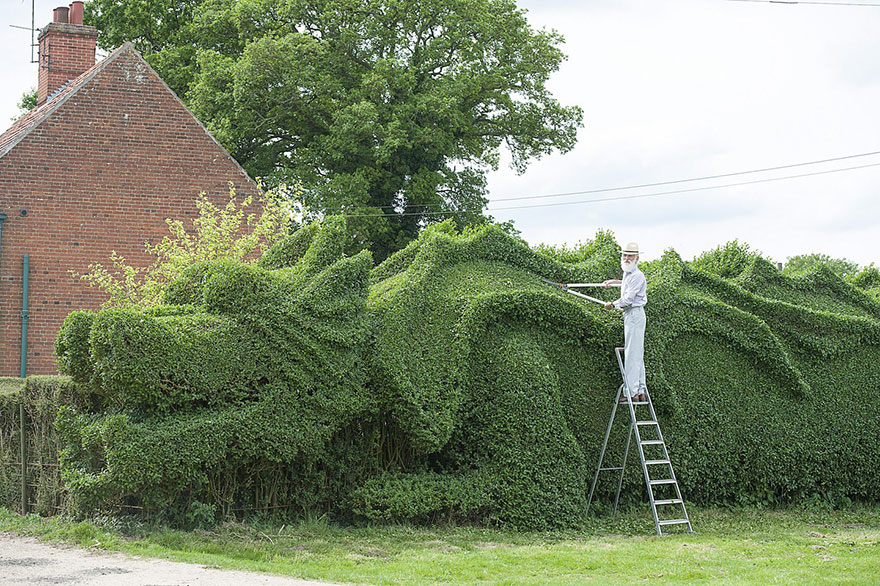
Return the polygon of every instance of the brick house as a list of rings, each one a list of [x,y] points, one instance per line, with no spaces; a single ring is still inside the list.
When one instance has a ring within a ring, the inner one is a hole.
[[[228,201],[230,181],[241,195],[256,194],[259,188],[191,113],[128,42],[95,64],[96,28],[82,24],[82,2],[74,2],[68,8],[55,9],[54,21],[41,31],[37,106],[0,135],[0,376],[20,375],[23,322],[27,319],[27,374],[54,374],[57,370],[52,345],[65,315],[76,309],[96,309],[106,298],[70,274],[70,270],[83,274],[93,262],[108,265],[112,249],[134,264],[148,264],[144,242],[156,242],[169,233],[165,218],[186,219],[197,215],[196,198],[203,191],[219,203]],[[24,258],[28,255],[28,312],[23,319]]]

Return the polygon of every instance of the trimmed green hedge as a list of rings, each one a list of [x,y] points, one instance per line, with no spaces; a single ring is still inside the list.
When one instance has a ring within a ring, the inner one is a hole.
[[[28,510],[45,515],[51,515],[66,509],[66,491],[58,466],[58,454],[62,447],[62,441],[54,425],[59,411],[65,406],[82,411],[98,410],[103,403],[102,398],[85,387],[74,384],[69,376],[31,376],[25,379],[15,378],[0,378],[0,505],[20,512],[21,506],[20,406],[24,406],[25,422],[25,446],[28,464],[26,475]]]
[[[63,470],[71,496],[82,509],[132,505],[186,519],[209,510],[218,515],[279,507],[380,520],[430,521],[451,518],[533,529],[574,526],[585,522],[585,500],[619,379],[613,348],[623,343],[620,315],[582,301],[540,281],[595,281],[615,276],[620,256],[608,232],[572,251],[543,248],[537,251],[491,225],[459,235],[450,223],[440,223],[374,269],[367,253],[344,257],[345,221],[331,218],[301,230],[266,253],[255,266],[225,261],[195,265],[166,290],[164,307],[145,312],[72,313],[58,337],[57,351],[64,369],[104,401],[98,409],[63,409],[57,423],[64,439]],[[823,270],[790,279],[736,242],[685,263],[673,251],[644,267],[649,283],[647,358],[648,381],[685,497],[703,504],[880,501],[880,416],[868,400],[880,390],[880,305],[871,294]],[[638,465],[628,467],[623,496],[632,502],[645,496]],[[600,503],[613,498],[610,474],[599,487]],[[623,437],[618,437],[611,458],[622,456]],[[615,290],[595,292],[611,300]]]

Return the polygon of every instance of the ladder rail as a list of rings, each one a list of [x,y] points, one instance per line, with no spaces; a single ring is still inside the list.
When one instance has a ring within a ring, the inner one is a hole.
[[[627,391],[626,396],[631,418],[631,426],[636,439],[643,476],[645,482],[656,531],[660,534],[659,518],[656,506],[652,488],[650,484],[650,476],[639,429],[638,421],[632,399]],[[619,368],[624,382],[624,386],[627,390],[632,388],[629,384],[626,375],[623,358],[623,348],[616,347],[615,353]],[[648,402],[651,412],[651,420],[655,422],[657,421],[649,398]],[[626,440],[629,441],[629,433]],[[657,428],[659,432],[659,422]]]
[[[636,440],[642,472],[649,498],[649,502],[657,534],[661,536],[669,534],[662,531],[664,526],[687,523],[688,531],[692,534],[693,530],[656,413],[649,392],[645,388],[646,401],[633,401],[627,392],[628,387],[622,354],[624,349],[617,346],[615,353],[623,381],[616,394],[599,458],[599,462],[593,478],[587,504],[587,513],[594,497],[600,471],[619,471],[618,479],[612,512],[612,520],[617,512],[626,464],[632,438]],[[607,452],[611,432],[618,407],[625,403],[630,415],[630,420],[626,434],[626,441],[622,464],[618,467],[603,467],[604,458]],[[658,507],[676,505],[681,507],[682,517],[675,519],[661,519],[658,512]],[[675,492],[675,498],[655,498],[654,486],[673,485]],[[661,466],[667,469],[669,477],[651,479],[649,466]],[[657,439],[643,440],[640,428],[647,427],[656,428]],[[651,417],[647,420],[639,420],[636,411],[637,405],[647,405]],[[645,446],[660,446],[662,456],[649,458],[645,455]]]
[[[628,430],[627,429],[626,443],[622,459],[618,481],[618,484],[616,490],[614,503],[612,511],[612,521],[616,515],[617,509],[618,511],[619,497],[621,492],[624,475],[626,461],[627,459],[630,446],[630,442],[633,431],[633,426],[631,423]]]
[[[600,452],[599,463],[593,478],[592,484],[589,495],[586,510],[588,514],[600,472],[602,469],[602,465],[613,424],[615,414],[617,407],[617,403],[615,403],[613,407],[611,415],[606,431],[602,447]]]
[[[658,440],[662,450],[663,457],[668,463],[669,475],[676,494],[676,500],[680,503],[683,514],[688,526],[689,532],[693,531],[680,488],[668,450],[653,403],[650,399],[650,395],[647,389],[644,390],[648,399],[648,406],[651,420],[658,422],[656,426]],[[653,485],[648,481],[648,492],[652,500],[652,508],[655,512],[655,517],[657,521],[658,534],[662,535],[662,526],[656,514],[656,503],[653,497]],[[648,479],[646,474],[646,481]]]

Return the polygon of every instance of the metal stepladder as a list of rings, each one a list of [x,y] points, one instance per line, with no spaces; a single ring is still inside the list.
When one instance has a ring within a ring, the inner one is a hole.
[[[624,383],[619,388],[615,398],[598,463],[588,498],[587,511],[589,510],[600,473],[604,471],[619,471],[619,476],[611,518],[616,515],[631,438],[635,438],[657,534],[661,536],[670,534],[663,532],[663,528],[672,525],[687,525],[689,534],[693,531],[652,402],[646,390],[647,401],[633,401],[625,391],[627,386],[623,358],[623,348],[617,347],[615,353]],[[620,405],[626,405],[630,413],[630,420],[622,462],[620,466],[610,467],[602,467],[617,410]],[[649,419],[639,419],[637,415],[638,407],[647,406]],[[680,516],[666,517],[668,510],[673,507],[680,510]],[[654,490],[665,491],[664,498],[656,498]],[[626,397],[625,403],[620,401],[621,397]],[[662,508],[663,516],[657,508]]]

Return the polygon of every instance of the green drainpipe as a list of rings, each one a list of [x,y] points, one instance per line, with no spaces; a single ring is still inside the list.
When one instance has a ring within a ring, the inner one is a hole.
[[[23,384],[22,389],[22,395],[19,406],[20,431],[21,485],[21,498],[22,514],[27,513],[27,485],[26,481],[27,463],[27,456],[25,434],[25,411],[24,406],[25,392]],[[29,256],[24,254],[23,263],[23,299],[22,322],[22,350],[20,372],[21,379],[26,376],[26,351],[28,292]],[[0,213],[0,251],[2,251],[2,229],[3,221],[7,219],[6,214]],[[2,261],[2,254],[0,254],[0,261]]]
[[[26,376],[27,364],[26,352],[27,348],[28,303],[29,269],[29,255],[25,254],[23,258],[23,294],[21,318],[22,327],[21,332],[21,351],[20,376],[23,380]],[[25,413],[26,385],[23,384],[20,405],[20,440],[21,474],[21,490],[22,514],[27,514],[27,455],[25,433]]]
[[[0,267],[2,267],[2,229],[3,221],[7,219],[7,218],[6,214],[0,213]]]
[[[26,350],[27,352],[27,341],[28,321],[29,317],[28,312],[29,265],[29,254],[23,255],[23,290],[21,321],[21,350],[20,375],[21,379],[26,377],[27,363]]]

